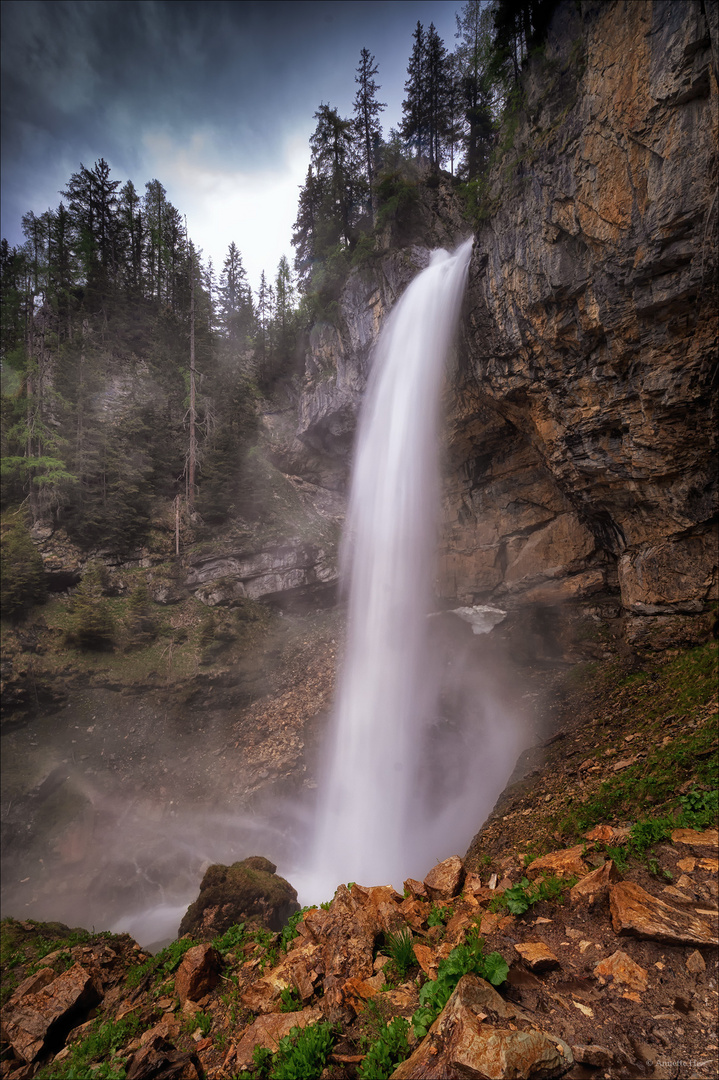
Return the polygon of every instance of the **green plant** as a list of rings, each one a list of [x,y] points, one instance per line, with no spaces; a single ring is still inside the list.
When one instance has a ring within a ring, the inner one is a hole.
[[[9,527],[3,523],[0,538],[0,561],[2,572],[0,576],[0,605],[3,615],[8,615],[15,620],[25,611],[35,604],[43,603],[46,598],[45,574],[42,560],[32,541],[30,534],[23,522],[16,519]]]
[[[427,917],[427,923],[429,927],[440,926],[444,926],[454,914],[454,910],[451,906],[439,907],[433,902],[431,906],[430,911]]]
[[[129,971],[127,978],[127,984],[130,988],[138,986],[145,976],[153,975],[155,982],[161,981],[165,977],[173,973],[179,966],[185,953],[197,943],[188,937],[173,942],[159,953]]]
[[[229,952],[239,949],[249,940],[249,936],[245,930],[245,923],[233,924],[225,933],[214,938],[212,944],[223,956]]]
[[[417,1037],[424,1037],[435,1018],[444,1007],[460,979],[465,974],[474,973],[496,986],[505,981],[509,968],[502,956],[496,951],[489,954],[484,953],[484,939],[475,931],[468,935],[465,943],[454,948],[447,958],[439,962],[437,980],[427,982],[420,991],[420,1004],[412,1018],[413,1031]]]
[[[290,944],[298,935],[298,927],[309,907],[303,907],[302,909],[291,916],[286,924],[283,928],[280,937],[279,946],[282,952],[287,953]]]
[[[285,1013],[300,1011],[302,1008],[302,1001],[297,990],[289,986],[287,986],[282,989],[280,996],[280,1012]]]
[[[383,954],[390,957],[400,977],[403,978],[416,963],[413,945],[413,937],[411,931],[406,928],[393,933],[389,932],[386,936],[385,946],[382,950]]]
[[[395,1017],[381,1032],[379,1036],[371,1045],[358,1071],[359,1080],[387,1080],[396,1067],[408,1056],[410,1049],[408,1039],[409,1023],[404,1017]]]
[[[490,911],[496,911],[505,906],[512,915],[520,915],[525,913],[531,906],[542,901],[556,902],[561,900],[563,893],[573,886],[576,882],[576,877],[565,879],[560,878],[555,875],[551,875],[540,882],[532,883],[525,877],[521,879],[520,883],[507,889],[490,902]]]
[[[334,1041],[334,1034],[331,1024],[324,1022],[302,1028],[292,1028],[289,1034],[280,1040],[278,1050],[273,1056],[268,1075],[271,1080],[308,1080],[312,1077],[318,1077],[324,1068]],[[267,1066],[267,1060],[263,1055],[262,1059],[263,1067]]]
[[[273,1056],[272,1051],[264,1047],[257,1045],[253,1051],[253,1065],[257,1076],[264,1078],[269,1077],[269,1072],[271,1067]]]
[[[118,1021],[97,1022],[90,1033],[79,1043],[72,1047],[70,1055],[60,1063],[52,1062],[45,1066],[36,1074],[39,1080],[84,1080],[88,1077],[97,1078],[101,1080],[122,1080],[125,1075],[124,1064],[118,1051],[143,1028],[140,1017],[130,1015]],[[109,1061],[101,1060],[110,1057]]]

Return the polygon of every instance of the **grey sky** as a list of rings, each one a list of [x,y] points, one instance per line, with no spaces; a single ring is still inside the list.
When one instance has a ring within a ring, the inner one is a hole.
[[[328,101],[349,116],[355,92],[354,76],[362,46],[371,50],[379,65],[380,98],[389,105],[382,118],[385,131],[399,122],[414,25],[434,23],[449,50],[454,47],[455,13],[462,5],[451,0],[291,0],[30,0],[2,0],[2,234],[12,245],[22,242],[21,215],[31,210],[38,214],[60,203],[59,191],[82,163],[90,167],[102,156],[110,163],[114,179],[132,179],[140,192],[151,178],[161,180],[176,208],[187,216],[190,235],[220,269],[229,241],[236,241],[255,289],[262,269],[273,275],[282,252],[293,258],[290,239],[299,190],[309,162],[308,142],[318,104]]]

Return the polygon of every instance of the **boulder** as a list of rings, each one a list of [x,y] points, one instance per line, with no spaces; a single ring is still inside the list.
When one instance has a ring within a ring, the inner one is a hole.
[[[719,940],[715,920],[712,924],[707,917],[703,917],[667,904],[648,893],[634,882],[624,881],[612,886],[610,890],[610,907],[613,927],[616,933],[678,945],[719,945]]]
[[[177,971],[175,979],[175,989],[178,995],[180,1003],[184,1005],[186,1001],[198,1001],[214,988],[219,980],[222,960],[218,951],[208,944],[200,944],[188,950],[183,959]]]
[[[585,850],[585,845],[578,845],[571,848],[557,851],[538,858],[532,862],[525,872],[531,877],[544,872],[561,876],[573,876],[584,877],[587,873],[587,867],[583,859],[583,854]]]
[[[528,965],[532,971],[536,973],[555,969],[560,967],[559,959],[545,943],[540,942],[526,942],[514,945],[515,949]]]
[[[228,866],[216,864],[209,867],[201,881],[199,898],[191,904],[181,922],[178,936],[190,935],[202,941],[209,941],[234,925],[252,919],[275,931],[279,931],[299,908],[296,890],[284,879],[276,875],[276,866],[264,857],[254,856]]]
[[[607,860],[603,865],[580,880],[570,891],[570,900],[574,903],[586,902],[590,907],[607,896],[611,885],[621,879],[613,860]]]
[[[534,1018],[502,998],[490,984],[474,975],[465,975],[461,979],[444,1009],[414,1053],[391,1074],[391,1080],[435,1080],[439,1077],[456,1077],[499,1080],[520,1077],[530,1080],[560,1077],[572,1068],[574,1061],[570,1046],[555,1035],[538,1029]]]
[[[72,967],[33,993],[27,992],[14,1004],[8,1004],[2,1012],[2,1039],[11,1045],[16,1056],[26,1063],[34,1062],[47,1043],[61,1042],[69,1030],[81,1022],[89,1010],[101,1000],[102,993],[97,980],[90,971],[75,963]]]
[[[166,1037],[158,1033],[135,1053],[129,1064],[126,1075],[128,1080],[204,1080],[205,1073],[197,1054],[179,1051]]]
[[[435,866],[426,876],[423,883],[428,896],[431,900],[449,901],[460,893],[465,875],[463,864],[459,856],[452,856]]]
[[[320,1008],[309,1008],[301,1011],[286,1014],[276,1013],[259,1016],[244,1033],[238,1045],[234,1065],[239,1071],[250,1068],[253,1063],[253,1054],[256,1047],[263,1047],[276,1053],[281,1039],[288,1034],[293,1027],[303,1028],[310,1024],[319,1022],[323,1017]]]

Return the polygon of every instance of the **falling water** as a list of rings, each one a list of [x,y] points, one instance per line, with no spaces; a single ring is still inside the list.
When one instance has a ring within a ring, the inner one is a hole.
[[[416,794],[421,775],[423,736],[436,708],[437,690],[426,677],[430,665],[429,628],[439,501],[438,428],[441,379],[463,296],[472,243],[469,239],[453,253],[434,251],[428,266],[410,285],[389,316],[378,341],[360,419],[343,554],[343,575],[349,594],[347,649],[338,692],[332,744],[320,803],[313,873],[314,887],[331,893],[340,881],[394,882],[415,865],[419,839],[425,848],[432,822],[426,820]]]

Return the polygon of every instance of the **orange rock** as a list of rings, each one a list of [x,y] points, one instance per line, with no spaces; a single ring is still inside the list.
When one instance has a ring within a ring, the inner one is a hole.
[[[453,856],[436,865],[426,876],[423,883],[430,899],[448,901],[460,893],[464,879],[464,868],[460,856]]]
[[[437,966],[434,957],[434,952],[428,946],[418,943],[413,946],[414,954],[421,969],[431,978],[436,977]]]
[[[561,876],[570,876],[575,875],[581,877],[587,875],[588,869],[583,859],[584,845],[578,845],[569,849],[565,849],[550,853],[533,861],[526,870],[527,876],[535,876],[539,873],[548,872]]]
[[[406,923],[415,930],[421,930],[426,921],[430,908],[426,901],[414,898],[407,898],[399,905],[398,910],[400,914]]]
[[[609,957],[596,964],[594,968],[595,974],[605,980],[611,978],[615,983],[624,985],[633,990],[643,991],[647,990],[647,983],[648,975],[647,971],[635,962],[624,951],[618,950]]]
[[[377,995],[385,984],[384,976],[381,972],[368,979],[354,978],[348,979],[342,986],[343,999],[357,1012],[361,1011],[364,1003]]]
[[[464,975],[427,1036],[408,1059],[392,1073],[392,1080],[433,1080],[446,1076],[507,1078],[511,1077],[560,1076],[573,1065],[572,1050],[564,1041],[552,1034],[537,1029],[536,1020],[519,1008],[505,1001],[487,982],[472,975]],[[494,1025],[489,1019],[496,1016],[502,1021],[501,1025]]]
[[[694,849],[699,849],[702,854],[708,849],[715,850],[719,850],[719,831],[715,829],[708,829],[703,831],[699,831],[692,829],[676,829],[671,834],[671,839],[673,844],[682,844],[690,847]]]
[[[634,882],[623,881],[610,887],[610,907],[613,927],[616,933],[665,942],[669,944],[702,945],[718,945],[719,939],[716,927],[705,918],[669,905],[651,895]]]
[[[277,1052],[281,1038],[288,1034],[293,1027],[303,1028],[310,1024],[319,1022],[322,1018],[322,1012],[318,1007],[291,1013],[275,1013],[259,1016],[243,1035],[238,1044],[235,1060],[235,1065],[238,1070],[247,1069],[252,1065],[254,1048],[258,1046]]]
[[[514,948],[530,967],[533,973],[550,970],[560,967],[559,959],[544,942],[525,942],[520,944],[515,944]]]
[[[415,880],[417,879],[407,878],[404,883],[404,888],[405,892],[409,893],[411,898],[427,898],[427,892],[422,882]]]
[[[591,907],[608,894],[609,886],[621,878],[612,860],[607,860],[603,865],[581,879],[570,891],[570,899],[574,904],[585,900]]]
[[[100,986],[90,971],[75,963],[72,967],[33,994],[26,994],[16,1005],[4,1007],[2,1019],[2,1039],[11,1045],[17,1057],[27,1063],[34,1061],[42,1050],[50,1027],[65,1018],[74,1015],[80,1021],[83,1012],[88,1010],[100,1001],[102,996]]]
[[[175,976],[175,989],[182,1005],[188,1000],[197,1001],[213,989],[219,980],[222,960],[218,951],[209,944],[200,944],[189,949],[185,954]]]

